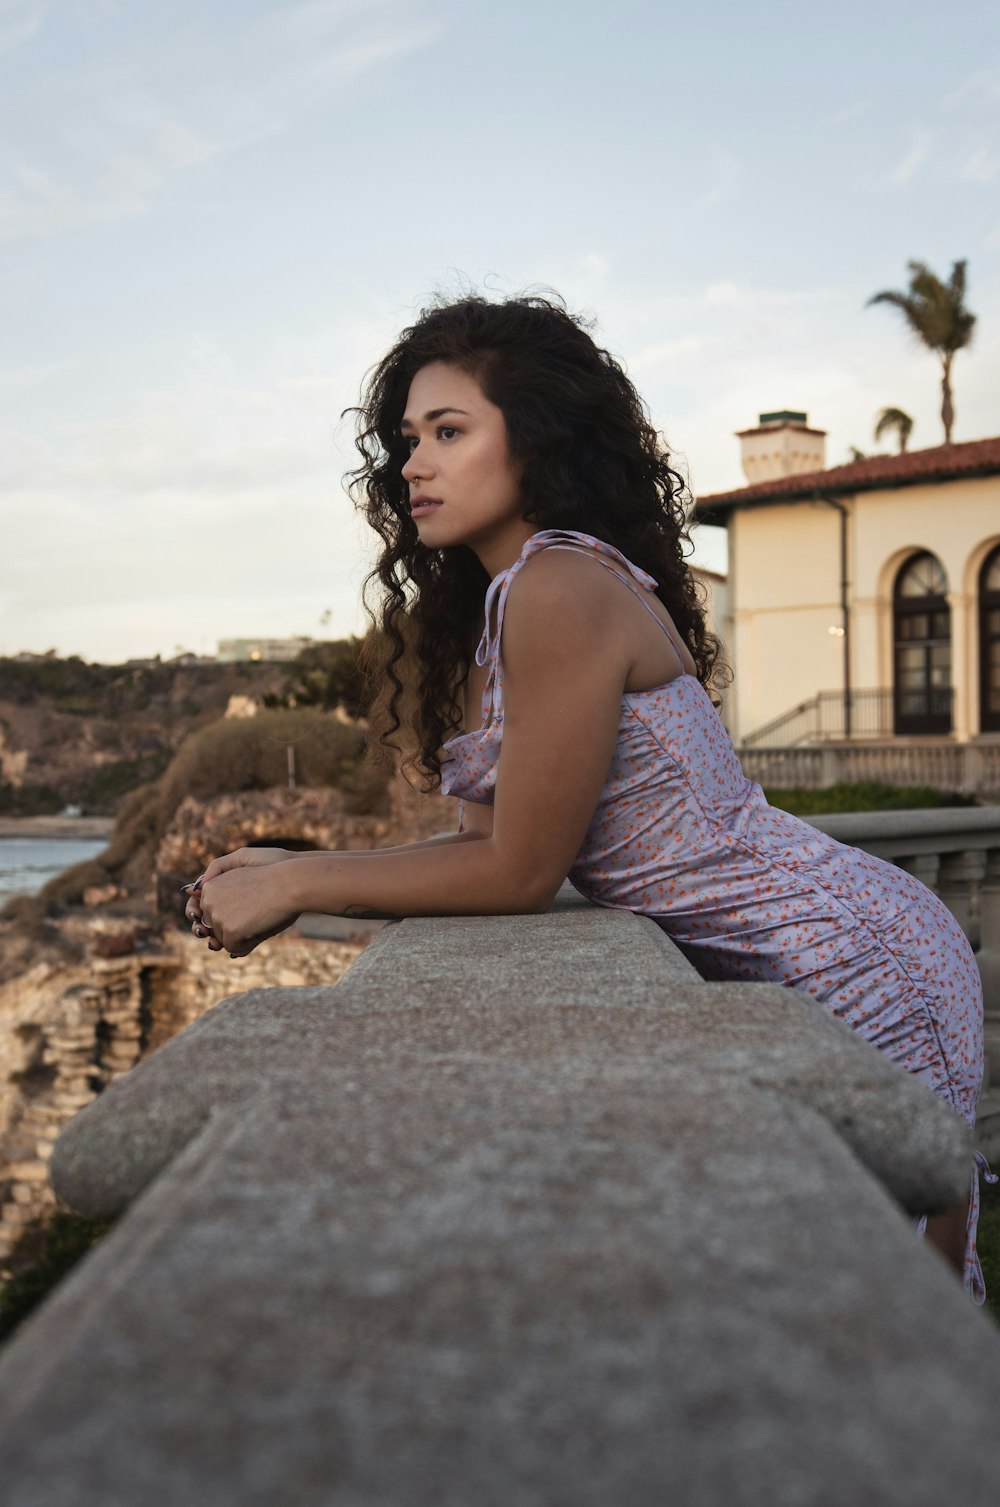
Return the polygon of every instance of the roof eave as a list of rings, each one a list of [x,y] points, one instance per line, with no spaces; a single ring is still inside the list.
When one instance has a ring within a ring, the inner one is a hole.
[[[737,494],[716,504],[709,498],[696,503],[692,517],[694,522],[708,522],[708,514],[724,515],[741,508],[781,505],[819,499],[830,496],[848,496],[870,491],[897,490],[913,486],[953,481],[971,480],[1000,474],[1000,465],[991,463],[958,471],[916,474],[908,477],[895,477],[824,483],[813,472],[808,485],[742,498]]]

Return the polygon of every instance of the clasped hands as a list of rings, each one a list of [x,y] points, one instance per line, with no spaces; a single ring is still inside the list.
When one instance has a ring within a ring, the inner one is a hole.
[[[185,917],[190,921],[195,937],[207,940],[210,951],[227,951],[233,959],[246,956],[262,942],[287,929],[297,919],[298,909],[290,902],[289,889],[282,876],[282,864],[299,856],[284,849],[268,848],[243,848],[213,860],[197,880],[181,889],[186,896]]]

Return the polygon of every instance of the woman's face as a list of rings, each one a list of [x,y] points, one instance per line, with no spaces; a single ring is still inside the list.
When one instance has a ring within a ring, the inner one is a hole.
[[[476,379],[455,365],[435,361],[420,369],[413,378],[400,428],[410,452],[401,474],[409,486],[411,506],[421,542],[433,549],[462,544],[473,549],[492,576],[513,562],[536,527],[523,521],[519,470],[509,457],[503,412],[486,398]],[[421,499],[437,504],[420,511]]]

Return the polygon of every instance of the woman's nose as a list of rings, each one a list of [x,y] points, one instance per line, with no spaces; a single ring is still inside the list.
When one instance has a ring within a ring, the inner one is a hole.
[[[421,457],[419,443],[412,447],[400,473],[406,481],[413,481],[420,477],[426,477],[430,469],[430,463],[426,456]]]

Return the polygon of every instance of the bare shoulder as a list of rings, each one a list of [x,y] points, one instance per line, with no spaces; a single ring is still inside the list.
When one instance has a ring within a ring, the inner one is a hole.
[[[630,660],[630,631],[628,611],[614,577],[595,560],[578,550],[545,549],[530,557],[512,582],[505,613],[504,642],[505,664],[517,652],[530,653],[543,644],[549,657],[579,662],[599,653],[611,672],[626,674]]]
[[[503,627],[503,663],[508,670],[528,664],[536,676],[543,658],[555,673],[576,674],[582,665],[593,678],[599,665],[619,698],[630,661],[629,624],[621,602],[614,592],[614,577],[580,552],[547,550],[531,557],[511,583]]]
[[[619,599],[614,590],[614,577],[593,558],[576,549],[544,549],[531,556],[524,564],[510,586],[507,613],[515,603],[518,617],[552,618],[565,610],[588,620],[604,620],[608,614],[613,614]]]

